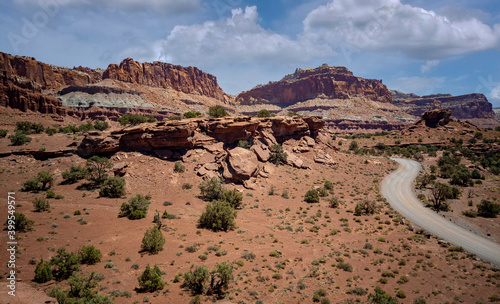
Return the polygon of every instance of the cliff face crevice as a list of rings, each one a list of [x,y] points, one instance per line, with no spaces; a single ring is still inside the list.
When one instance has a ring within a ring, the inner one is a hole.
[[[110,79],[162,88],[171,88],[177,91],[189,94],[197,94],[214,98],[225,103],[229,98],[218,85],[216,77],[210,74],[203,72],[195,67],[185,67],[157,61],[152,63],[142,63],[135,61],[131,58],[127,58],[120,63],[120,65],[110,64],[103,74],[103,79]]]

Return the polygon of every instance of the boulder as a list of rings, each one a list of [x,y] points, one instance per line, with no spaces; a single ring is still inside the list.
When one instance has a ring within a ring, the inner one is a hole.
[[[231,179],[241,181],[246,180],[254,176],[258,173],[258,163],[257,156],[253,152],[243,148],[237,147],[233,149],[228,151],[228,155],[227,162],[228,163],[227,170],[228,173],[231,173]]]
[[[302,136],[302,140],[308,145],[306,146],[313,147],[314,147],[315,143],[315,140],[312,138],[308,136],[304,136],[303,138]]]
[[[268,147],[262,144],[258,143],[259,144],[254,144],[250,149],[255,153],[260,161],[266,162],[269,160],[270,156],[270,151]]]
[[[329,165],[334,165],[337,163],[333,160],[332,156],[327,153],[323,150],[318,150],[315,156],[314,155],[314,160],[315,162],[324,164]]]
[[[294,154],[288,151],[285,151],[287,154],[286,164],[297,168],[304,168],[304,164],[303,160],[298,157]]]

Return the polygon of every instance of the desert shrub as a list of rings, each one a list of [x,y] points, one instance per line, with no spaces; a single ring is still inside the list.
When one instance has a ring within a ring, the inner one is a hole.
[[[398,300],[397,299],[392,297],[381,289],[379,286],[375,287],[375,294],[369,293],[368,298],[369,303],[380,304],[399,304]]]
[[[99,195],[103,197],[117,198],[122,196],[125,195],[125,179],[119,176],[115,176],[109,178],[105,180],[101,186],[100,190]]]
[[[57,280],[63,280],[68,278],[72,275],[74,271],[78,271],[79,269],[78,263],[79,257],[72,252],[67,252],[65,248],[62,247],[57,250],[57,255],[51,258],[50,264],[54,267],[52,272],[54,276]]]
[[[236,226],[234,220],[236,216],[236,212],[232,206],[228,202],[220,201],[215,200],[207,204],[205,210],[201,215],[198,222],[200,227],[208,229],[215,231],[226,231],[234,229]]]
[[[472,209],[470,210],[466,210],[462,211],[462,214],[468,217],[475,218],[479,215],[478,214],[476,210],[472,210]]]
[[[4,129],[0,129],[0,138],[5,138],[8,132],[8,131]]]
[[[44,262],[42,258],[41,260],[37,265],[36,264],[34,281],[38,283],[44,283],[49,281],[53,279],[52,269],[51,271],[50,263],[46,262]]]
[[[144,116],[136,114],[125,114],[118,119],[121,125],[130,125],[134,126],[143,123],[149,122],[149,123],[153,122],[157,121],[156,120],[152,115]]]
[[[372,201],[364,200],[366,201],[360,202],[356,205],[354,213],[357,216],[361,216],[359,215],[365,214],[369,215],[370,214],[374,214],[376,209],[375,203]]]
[[[444,183],[433,181],[433,187],[431,191],[431,196],[427,199],[432,203],[432,207],[437,211],[443,210],[444,211],[448,210],[449,206],[446,202],[447,199],[452,199],[459,196],[459,190]]]
[[[307,191],[304,197],[304,201],[308,203],[319,203],[319,194],[317,190],[313,189]]]
[[[184,280],[182,286],[192,291],[193,294],[201,294],[205,293],[208,295],[215,295],[220,298],[228,288],[230,283],[234,278],[233,273],[233,264],[226,262],[217,263],[211,271],[204,265],[192,269],[184,274]]]
[[[109,128],[109,126],[108,122],[104,121],[100,121],[99,120],[95,121],[93,126],[96,130],[103,131]]]
[[[201,192],[202,197],[206,200],[209,201],[217,199],[220,197],[223,190],[222,182],[219,178],[213,177],[212,179],[204,181],[199,185]]]
[[[163,246],[165,243],[165,238],[162,233],[161,230],[161,224],[156,224],[155,226],[151,228],[146,231],[142,240],[141,249],[143,251],[150,252],[148,253],[155,254],[163,250]]]
[[[339,200],[335,197],[331,198],[326,200],[328,201],[330,207],[333,208],[338,208],[339,204]]]
[[[36,212],[40,212],[47,211],[50,209],[50,205],[48,201],[46,199],[42,198],[35,198],[33,202],[32,201],[35,211]]]
[[[318,194],[320,197],[324,197],[328,196],[328,192],[325,188],[322,188],[318,189]]]
[[[349,146],[349,150],[355,151],[358,150],[358,143],[356,141],[352,141]]]
[[[258,110],[257,117],[265,118],[263,117],[271,117],[271,115],[270,111],[266,109],[263,109],[259,111]]]
[[[183,183],[182,188],[183,190],[187,190],[192,189],[192,184],[188,183]]]
[[[242,255],[242,259],[243,258],[250,261],[251,260],[255,259],[256,255],[252,252],[248,252],[246,249]]]
[[[136,219],[145,218],[150,202],[145,196],[141,194],[137,194],[136,196],[129,199],[128,202],[124,202],[121,207],[119,216],[124,217],[131,219]]]
[[[182,115],[186,118],[194,118],[203,116],[203,114],[201,112],[197,111],[190,111],[185,113]]]
[[[14,230],[17,232],[27,232],[31,230],[34,223],[34,221],[33,220],[29,220],[23,213],[16,212],[12,215],[9,215],[8,220],[7,220],[5,225],[7,225],[9,230]]]
[[[285,153],[282,146],[278,144],[279,145],[272,145],[270,149],[271,153],[270,156],[269,161],[277,165],[281,165],[285,163],[287,159],[288,156],[286,152]]]
[[[168,117],[168,120],[172,121],[175,120],[182,120],[182,116],[177,115],[173,115],[175,116]]]
[[[41,184],[40,187],[41,190],[45,190],[51,187],[53,183],[54,177],[53,179],[53,175],[45,171],[40,171],[36,177],[39,183]]]
[[[56,196],[55,192],[54,191],[49,189],[46,194],[46,198],[55,198]]]
[[[82,264],[92,265],[96,264],[101,261],[102,256],[101,251],[93,246],[94,245],[87,245],[89,246],[84,246],[79,250],[78,255],[79,262]]]
[[[208,267],[204,266],[199,266],[185,273],[184,274],[182,286],[192,291],[193,294],[203,294],[206,289],[206,284],[210,277],[210,273]]]
[[[363,295],[367,294],[367,290],[363,288],[359,287],[354,287],[356,288],[350,289],[347,291],[347,294],[352,294],[360,296]]]
[[[88,123],[83,124],[78,127],[78,131],[81,132],[87,132],[95,130],[94,125],[90,122],[86,122]]]
[[[352,272],[353,270],[353,266],[348,263],[341,262],[337,263],[336,267],[339,269],[341,269],[347,272]]]
[[[237,209],[241,207],[242,201],[242,194],[236,189],[230,190],[226,190],[224,189],[221,194],[219,199],[228,203],[234,208]]]
[[[496,218],[499,213],[500,215],[500,205],[492,202],[488,200],[483,199],[480,204],[477,205],[478,215],[483,217],[492,218]]]
[[[329,191],[332,191],[334,187],[334,184],[330,181],[326,180],[324,183],[324,188]]]
[[[164,288],[165,284],[161,276],[162,272],[156,264],[152,269],[148,263],[143,273],[138,277],[139,287],[139,291],[144,292],[153,292],[158,290],[162,290]]]
[[[38,134],[43,132],[45,128],[44,128],[42,124],[38,123],[33,123],[25,121],[19,121],[21,122],[16,122],[16,127],[15,131],[18,132],[22,133],[27,135],[35,133]]]
[[[455,172],[451,174],[451,177],[450,184],[454,185],[467,186],[472,186],[473,182],[472,181],[472,176],[468,168],[462,165],[463,166],[459,166],[459,168],[455,170]]]
[[[471,172],[471,178],[474,179],[481,179],[482,176],[481,175],[479,170],[475,169]]]
[[[113,166],[109,159],[105,157],[93,156],[86,161],[86,167],[88,174],[88,179],[96,185],[102,184],[108,177],[106,170],[111,169]]]
[[[209,107],[209,116],[214,117],[222,117],[229,116],[229,114],[224,107],[223,107],[219,105],[215,105],[217,106],[213,106]]]
[[[174,166],[174,172],[178,173],[182,173],[185,172],[185,166],[178,162],[176,162]]]
[[[250,149],[251,148],[250,143],[246,140],[239,140],[237,145],[238,147],[246,149]]]
[[[20,146],[25,144],[31,141],[31,138],[27,136],[24,133],[17,131],[15,133],[10,135],[9,138],[13,146]]]
[[[98,304],[111,304],[112,300],[107,296],[103,296],[98,294],[97,290],[99,278],[95,272],[93,272],[88,276],[78,273],[72,274],[68,281],[69,289],[64,290],[57,286],[52,288],[48,293],[49,296],[56,298],[58,303],[73,304],[87,303]]]
[[[75,183],[80,180],[88,178],[87,177],[88,173],[86,168],[81,166],[76,166],[72,164],[69,170],[62,172],[62,178],[64,179],[64,183],[70,184]]]

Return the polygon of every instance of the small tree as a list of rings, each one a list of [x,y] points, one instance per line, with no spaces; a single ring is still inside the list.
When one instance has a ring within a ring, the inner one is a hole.
[[[112,168],[113,166],[109,159],[105,157],[93,156],[87,160],[86,165],[89,180],[97,185],[99,185],[105,181],[108,177],[106,170]]]
[[[234,229],[236,226],[234,220],[236,216],[236,212],[232,206],[228,203],[223,201],[216,201],[218,200],[208,203],[207,204],[205,210],[201,215],[199,219],[199,226],[202,228],[210,229],[214,231],[226,231]]]
[[[204,181],[199,185],[201,192],[202,197],[206,200],[209,201],[217,199],[220,197],[223,190],[222,182],[219,178],[213,177],[212,179]]]
[[[194,118],[203,116],[203,114],[201,112],[197,111],[190,111],[185,113],[182,115],[186,118]]]
[[[210,286],[208,292],[210,294],[216,294],[219,298],[223,296],[225,291],[229,288],[229,283],[234,279],[233,273],[233,265],[224,261],[224,262],[216,264],[216,265],[210,273]]]
[[[148,263],[143,273],[138,277],[139,287],[139,291],[144,292],[153,292],[158,290],[162,290],[164,288],[165,284],[161,277],[162,273],[158,266],[156,265],[152,269]]]
[[[371,292],[368,296],[368,299],[369,303],[378,304],[399,304],[398,300],[397,299],[392,297],[381,289],[379,286],[375,287],[375,294],[371,294]]]
[[[358,150],[358,143],[356,141],[352,141],[349,146],[349,150],[355,151]]]
[[[165,238],[162,233],[161,230],[161,225],[162,224],[158,223],[153,227],[151,228],[146,231],[142,240],[141,249],[143,251],[150,252],[148,253],[155,254],[163,250],[163,246],[165,243]]]
[[[446,204],[446,200],[452,197],[453,197],[453,192],[452,187],[446,184],[438,182],[434,182],[433,187],[431,191],[431,196],[428,200],[432,202],[433,208],[437,211],[443,210],[447,210],[448,209],[448,205]]]
[[[317,190],[313,189],[307,191],[304,197],[304,201],[308,203],[319,203],[319,194]]]
[[[242,194],[236,189],[232,189],[234,190],[223,190],[220,196],[220,200],[224,201],[230,204],[233,208],[238,209],[241,207],[242,203]]]
[[[53,174],[51,174],[45,171],[40,171],[42,172],[39,172],[37,177],[39,182],[41,183],[41,189],[44,190],[45,190],[51,187],[53,183],[54,177],[53,179]]]
[[[451,177],[450,184],[454,185],[465,186],[473,186],[472,175],[466,166],[461,165],[455,172],[451,174]]]
[[[363,201],[365,202],[361,202],[356,205],[354,214],[357,216],[359,216],[363,214],[367,214],[367,215],[375,213],[376,207],[374,202],[367,200]]]
[[[192,270],[192,269],[184,274],[184,280],[182,286],[186,288],[191,290],[195,294],[203,294],[206,289],[206,283],[210,278],[210,274],[209,269],[205,266],[199,266]]]
[[[136,219],[145,218],[150,202],[145,196],[141,194],[137,194],[136,196],[129,199],[128,203],[126,202],[123,203],[120,209],[120,217],[126,217],[130,219]]]
[[[17,131],[15,133],[10,135],[9,138],[11,140],[11,144],[14,146],[20,146],[25,144],[31,141],[31,138],[27,136],[24,133]]]
[[[101,251],[93,246],[94,245],[87,245],[89,246],[84,246],[79,250],[78,257],[81,264],[93,265],[99,263],[102,257]]]
[[[264,109],[260,110],[257,114],[257,117],[265,118],[266,117],[271,117],[271,115],[270,111],[266,109]]]
[[[500,205],[487,200],[483,199],[480,204],[477,205],[478,213],[478,215],[489,218],[496,218],[499,213],[500,215]]]
[[[5,225],[10,226],[13,226],[14,229],[10,229],[10,227],[9,228],[10,230],[14,230],[17,232],[27,232],[31,230],[34,223],[34,221],[29,219],[22,213],[15,212],[14,215],[14,220],[9,219],[7,220]]]
[[[36,192],[41,190],[41,185],[38,179],[38,177],[32,177],[23,183],[23,191],[34,191]]]
[[[104,197],[117,198],[122,196],[125,195],[125,179],[119,176],[115,176],[105,180],[101,187],[99,192],[100,196]]]
[[[80,180],[85,179],[88,177],[88,173],[86,168],[81,166],[76,166],[72,164],[69,170],[64,171],[62,174],[63,180],[64,178],[64,183],[71,184],[75,183]]]
[[[42,198],[35,198],[33,202],[33,207],[34,205],[35,212],[40,212],[47,211],[50,209],[50,205],[48,201],[46,199]]]
[[[284,152],[283,147],[280,145],[272,145],[270,149],[271,152],[269,161],[277,165],[281,165],[285,163],[287,159],[288,156],[286,152]]]
[[[98,285],[98,279],[94,271],[91,274],[87,276],[80,273],[73,273],[68,281],[69,288],[68,290],[64,290],[57,286],[52,288],[48,293],[48,295],[55,298],[60,303],[84,303],[107,304],[111,304],[112,300],[107,296],[98,295],[96,288]]]
[[[109,126],[108,122],[104,121],[100,121],[98,120],[94,122],[94,127],[96,130],[103,131],[109,128]]]
[[[74,271],[79,271],[78,260],[78,256],[71,252],[67,252],[65,248],[62,247],[57,250],[57,256],[51,258],[50,264],[54,266],[53,272],[54,276],[57,280],[63,280],[68,278],[72,275]]]
[[[35,274],[34,281],[38,283],[44,283],[49,281],[53,279],[52,269],[51,271],[50,263],[46,262],[44,262],[42,258],[41,260],[37,265],[35,270]]]
[[[229,114],[224,107],[220,106],[221,105],[217,105],[215,106],[209,107],[209,116],[214,117],[222,117],[229,116]]]

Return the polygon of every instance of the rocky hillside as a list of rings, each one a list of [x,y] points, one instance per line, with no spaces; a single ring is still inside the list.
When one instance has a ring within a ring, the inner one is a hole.
[[[282,80],[264,85],[260,85],[248,91],[240,93],[235,99],[236,108],[241,113],[254,115],[260,110],[265,108],[276,114],[285,115],[289,112],[296,112],[302,115],[319,115],[323,117],[329,127],[337,131],[344,130],[355,131],[400,129],[416,119],[392,104],[391,93],[380,80],[368,79],[357,77],[345,67],[332,67],[324,65],[314,69],[298,69],[292,74],[285,76]]]
[[[427,111],[437,109],[450,109],[452,116],[458,119],[466,120],[482,128],[494,128],[500,124],[498,119],[493,111],[491,104],[483,94],[470,94],[457,96],[453,96],[449,94],[441,94],[422,96],[422,97],[411,95],[401,96],[400,92],[393,91],[394,104],[396,105],[411,115],[420,116]]]
[[[493,108],[493,111],[499,120],[500,120],[500,108]]]

